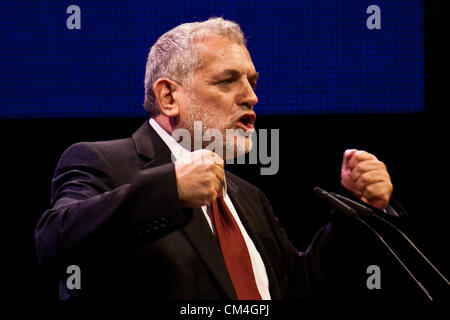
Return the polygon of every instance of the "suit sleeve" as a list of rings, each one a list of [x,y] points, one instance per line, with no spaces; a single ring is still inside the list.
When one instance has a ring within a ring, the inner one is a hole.
[[[44,266],[54,264],[82,248],[95,248],[101,250],[131,239],[150,241],[162,236],[186,223],[187,217],[179,206],[174,165],[170,163],[140,171],[129,184],[119,186],[115,183],[113,173],[98,149],[92,143],[78,143],[66,150],[59,161],[52,181],[51,208],[43,213],[35,228],[35,244],[39,263]]]

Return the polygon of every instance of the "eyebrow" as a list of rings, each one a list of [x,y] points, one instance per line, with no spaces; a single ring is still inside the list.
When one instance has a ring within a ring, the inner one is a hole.
[[[241,76],[241,72],[235,69],[226,69],[215,76],[213,77],[216,78],[216,79],[224,76],[228,76],[233,78],[237,78]],[[252,85],[255,86],[257,81],[259,77],[259,72],[255,72],[253,73],[247,77]]]

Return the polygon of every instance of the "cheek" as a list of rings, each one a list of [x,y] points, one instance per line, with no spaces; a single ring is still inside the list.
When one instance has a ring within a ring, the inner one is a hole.
[[[229,125],[230,120],[228,116],[225,113],[221,112],[217,112],[213,111],[215,112],[209,112],[208,117],[208,126],[211,128],[215,128],[220,130],[221,131],[230,127],[230,123]]]
[[[217,122],[212,124],[218,126],[222,126],[230,124],[233,118],[234,111],[232,105],[223,101],[215,99],[215,100],[211,99],[205,104],[202,105],[206,108],[205,113],[209,114],[213,121]]]
[[[209,128],[213,128],[222,129],[231,128],[234,124],[233,120],[236,116],[239,110],[234,102],[232,94],[220,92],[203,87],[203,92],[199,92],[200,88],[197,89],[193,98],[196,105],[200,107],[199,113],[200,112],[204,120]]]
[[[233,96],[230,92],[222,92],[216,89],[212,90],[207,89],[202,92],[199,92],[197,95],[198,102],[202,105],[206,106],[209,110],[227,114],[231,113],[234,105],[234,101]]]

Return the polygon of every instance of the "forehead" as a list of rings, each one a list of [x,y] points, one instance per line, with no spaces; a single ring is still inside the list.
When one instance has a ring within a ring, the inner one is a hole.
[[[196,43],[195,48],[199,56],[202,65],[195,71],[212,72],[228,69],[235,69],[245,73],[252,73],[256,71],[249,53],[246,47],[242,44],[227,38],[219,36],[214,36]]]

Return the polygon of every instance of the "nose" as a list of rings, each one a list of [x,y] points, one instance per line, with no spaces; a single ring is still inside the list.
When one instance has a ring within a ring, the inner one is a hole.
[[[241,92],[239,96],[238,104],[241,106],[245,106],[250,109],[251,109],[257,104],[258,100],[258,98],[253,88],[249,82],[245,81]]]

